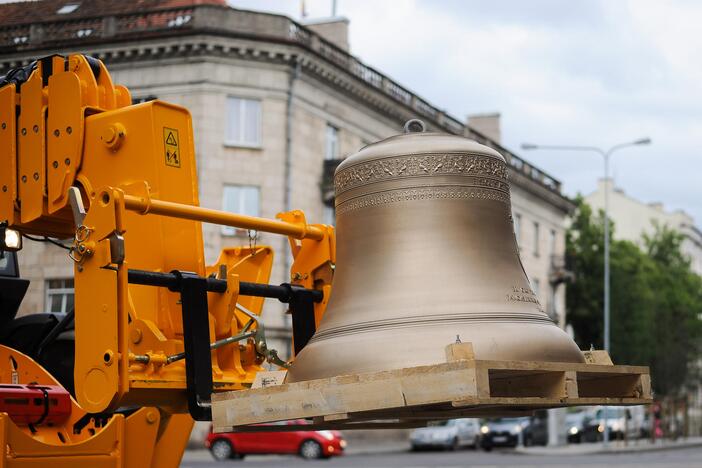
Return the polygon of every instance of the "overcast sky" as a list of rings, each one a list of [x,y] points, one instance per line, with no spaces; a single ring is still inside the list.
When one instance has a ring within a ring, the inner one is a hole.
[[[350,19],[351,53],[462,121],[467,114],[497,111],[502,115],[503,144],[562,181],[567,195],[592,192],[603,173],[602,158],[595,154],[520,150],[521,142],[606,146],[650,136],[653,145],[623,149],[612,157],[612,171],[617,185],[634,197],[645,202],[662,201],[667,209],[683,209],[693,215],[698,226],[702,225],[702,39],[702,1],[617,0],[483,0],[338,0],[337,13]],[[300,20],[299,0],[230,0],[231,6],[283,13]],[[308,20],[330,15],[332,0],[306,0]]]

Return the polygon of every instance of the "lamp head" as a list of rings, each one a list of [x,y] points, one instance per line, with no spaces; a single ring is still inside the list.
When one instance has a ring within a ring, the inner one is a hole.
[[[20,233],[16,230],[10,229],[5,226],[0,226],[0,250],[5,251],[9,251],[11,252],[20,250],[22,247],[22,238]]]

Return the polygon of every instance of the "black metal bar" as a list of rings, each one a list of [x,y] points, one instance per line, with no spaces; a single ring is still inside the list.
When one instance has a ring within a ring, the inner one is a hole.
[[[289,288],[291,297],[289,304],[289,309],[292,316],[292,322],[294,349],[296,356],[305,347],[316,331],[316,327],[314,309],[314,299],[310,290],[294,285],[284,285]]]
[[[135,284],[163,287],[167,287],[173,291],[179,291],[179,280],[176,274],[133,269],[129,269],[128,274],[128,283]],[[293,299],[293,293],[290,287],[286,285],[272,285],[248,282],[239,282],[239,294],[245,296],[250,296],[272,298],[280,300],[281,302],[288,303]],[[226,291],[227,284],[226,280],[211,278],[205,278],[208,292],[217,292],[222,293]],[[321,302],[323,298],[323,291],[298,288],[307,292],[311,295],[313,302]]]
[[[187,394],[189,411],[193,419],[203,421],[211,420],[211,396],[213,388],[212,365],[211,359],[206,279],[195,274],[186,272],[172,272],[178,279],[178,285],[181,293],[184,347],[185,357]]]

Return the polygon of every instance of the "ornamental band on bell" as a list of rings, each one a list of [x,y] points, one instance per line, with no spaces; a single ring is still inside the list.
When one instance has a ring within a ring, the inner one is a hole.
[[[343,169],[336,173],[334,182],[337,199],[337,214],[365,207],[402,201],[433,199],[471,199],[492,200],[509,203],[506,163],[496,158],[484,155],[461,153],[432,153],[395,156],[363,162]],[[366,193],[362,196],[346,199],[338,197],[343,193],[355,188],[381,182],[425,177],[423,176],[461,176],[462,180],[443,185],[427,185],[405,186],[376,193]]]

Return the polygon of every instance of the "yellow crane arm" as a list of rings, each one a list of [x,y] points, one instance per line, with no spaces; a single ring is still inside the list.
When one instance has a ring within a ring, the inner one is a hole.
[[[76,411],[113,417],[115,411],[128,406],[157,408],[162,432],[183,414],[205,420],[210,417],[209,402],[212,392],[249,388],[264,360],[285,365],[265,344],[263,327],[258,319],[266,296],[287,302],[292,313],[296,351],[305,345],[322,316],[330,293],[334,261],[334,232],[331,226],[308,224],[300,210],[279,214],[275,221],[199,207],[195,153],[191,118],[187,109],[158,100],[132,105],[128,89],[114,85],[103,62],[80,55],[65,57],[54,55],[4,77],[0,89],[0,225],[28,234],[74,239],[70,254],[75,274],[75,389]],[[281,234],[289,238],[294,260],[289,284],[268,285],[274,252],[267,246],[224,248],[215,265],[205,266],[201,222]],[[96,437],[110,425],[91,424],[86,440]],[[28,428],[17,427],[18,431],[37,439]],[[5,421],[5,434],[14,431],[11,421]]]

